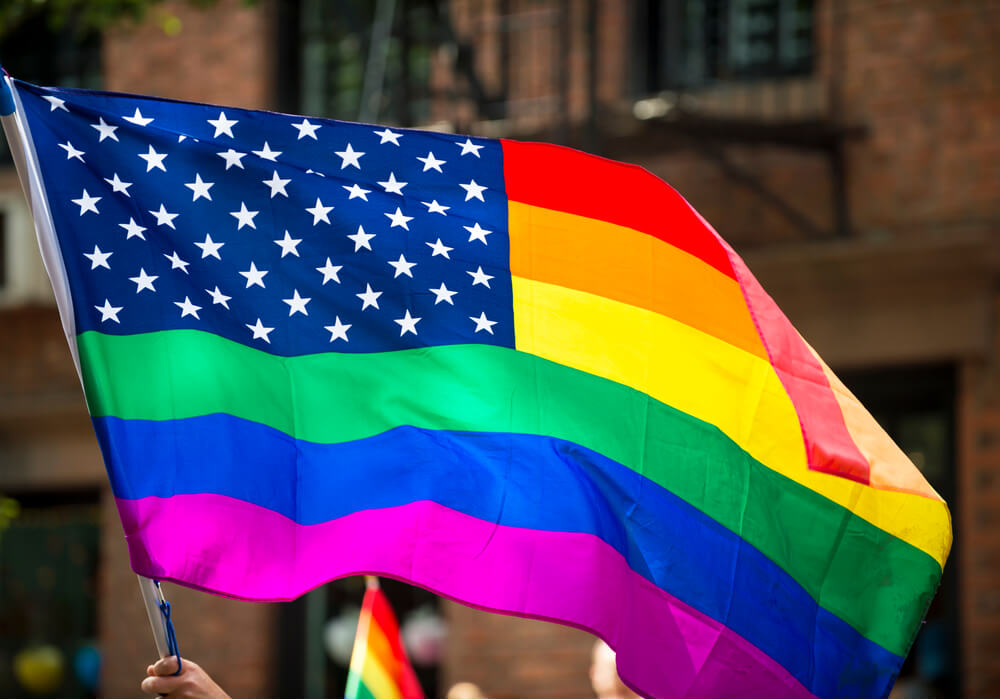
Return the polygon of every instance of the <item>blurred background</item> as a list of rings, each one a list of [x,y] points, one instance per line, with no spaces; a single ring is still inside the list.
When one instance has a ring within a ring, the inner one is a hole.
[[[292,0],[157,2],[153,0],[9,0],[0,2],[0,62],[17,78],[48,85],[77,86],[470,134],[556,142],[642,165],[676,187],[732,244],[802,333],[903,447],[953,509],[955,544],[941,588],[893,694],[912,697],[1000,695],[1000,46],[1000,2],[993,0]],[[0,143],[0,696],[133,696],[155,651],[104,470],[5,142]],[[288,604],[248,604],[169,586],[181,648],[235,696],[341,696],[363,583],[348,578]],[[493,697],[588,697],[591,636],[567,627],[484,614],[401,584],[385,582],[427,693],[440,696],[456,681],[472,681]]]

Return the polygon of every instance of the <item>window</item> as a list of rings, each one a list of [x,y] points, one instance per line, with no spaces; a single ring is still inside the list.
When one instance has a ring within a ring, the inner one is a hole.
[[[278,18],[279,104],[287,111],[325,116],[345,120],[360,120],[408,126],[427,122],[430,114],[429,80],[432,54],[438,43],[438,12],[434,0],[398,0],[389,3],[354,0],[332,3],[321,0],[296,0],[281,4]],[[387,37],[371,52],[372,40],[379,32],[380,23]]]
[[[637,0],[635,16],[636,46],[636,89],[639,94],[706,86],[717,82],[786,77],[811,74],[813,63],[813,0]]]
[[[71,20],[55,27],[45,5],[25,12],[26,17],[12,29],[0,34],[0,51],[5,69],[16,78],[42,85],[66,87],[99,88],[101,84],[101,39],[97,31],[81,31],[77,23]],[[0,139],[0,164],[11,164],[11,156],[5,139]]]
[[[945,500],[954,514],[960,506],[956,501],[955,454],[955,417],[956,387],[954,367],[946,366],[907,369],[873,370],[838,373],[840,377],[920,470],[928,481]],[[897,697],[957,697],[960,692],[959,663],[957,551],[952,551],[950,564],[945,568],[940,587],[926,614],[926,620],[902,668],[893,693]],[[956,546],[962,541],[957,529],[953,535]]]
[[[97,644],[97,600],[100,518],[99,495],[96,491],[45,491],[0,495],[0,502],[17,504],[17,513],[10,519],[0,517],[5,525],[0,532],[0,660],[0,693],[3,697],[34,696],[57,697],[96,697],[98,690],[99,648]]]
[[[38,249],[32,224],[22,193],[19,189],[0,193],[0,307],[28,302],[50,301],[53,297]]]

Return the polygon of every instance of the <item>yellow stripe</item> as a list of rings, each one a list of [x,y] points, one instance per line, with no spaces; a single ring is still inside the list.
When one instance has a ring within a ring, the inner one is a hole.
[[[361,675],[363,681],[376,697],[381,699],[396,698],[403,698],[400,688],[376,657],[372,654],[367,654],[365,659]]]
[[[510,237],[510,270],[513,275],[590,293],[663,314],[767,359],[768,355],[757,333],[741,289],[736,280],[695,256],[653,236],[621,226],[568,213],[512,202],[508,206],[508,225]]]
[[[849,480],[808,469],[798,416],[774,369],[766,360],[661,314],[580,291],[518,277],[512,277],[516,349],[627,385],[679,410],[714,425],[763,464],[851,510],[881,529],[922,549],[943,565],[951,541],[943,542],[941,523],[951,523],[945,504],[909,494],[875,489]]]
[[[369,637],[373,629],[378,633],[378,627],[374,624],[372,612],[363,608],[360,615],[354,644],[350,661],[350,669],[357,673],[361,680],[377,698],[401,698],[401,691],[392,678],[374,656],[369,645]]]

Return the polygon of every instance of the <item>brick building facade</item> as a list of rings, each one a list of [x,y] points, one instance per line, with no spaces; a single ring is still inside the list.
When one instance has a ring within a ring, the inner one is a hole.
[[[630,162],[638,162],[677,188],[745,258],[800,331],[864,400],[884,401],[886,416],[899,423],[903,442],[913,439],[919,459],[933,459],[925,437],[906,438],[906,426],[918,426],[917,404],[925,400],[906,387],[945,378],[933,400],[944,447],[937,464],[927,467],[936,487],[950,496],[956,539],[939,607],[956,650],[940,686],[971,697],[1000,693],[1000,4],[984,0],[815,0],[807,35],[811,54],[782,75],[736,75],[686,83],[659,66],[663,48],[649,22],[662,20],[668,4],[653,0],[453,0],[449,7],[455,45],[430,51],[425,82],[433,88],[418,121],[483,135],[558,140]],[[106,696],[134,696],[145,665],[155,655],[119,525],[55,309],[39,292],[7,302],[0,308],[0,490],[20,492],[86,488],[101,495],[98,636],[104,662],[100,690]],[[200,11],[183,4],[155,5],[142,25],[123,24],[104,33],[102,55],[104,88],[246,107],[294,111],[299,76],[288,71],[288,9],[301,28],[309,2],[263,2],[248,7],[233,0]],[[450,626],[438,678],[441,693],[454,681],[474,680],[491,696],[587,696],[588,634],[539,622],[502,618],[448,603],[441,604]],[[283,667],[298,647],[284,649],[290,605],[251,605],[170,587],[183,652],[205,665],[234,696],[282,694]],[[906,675],[930,673],[918,649]],[[0,172],[0,194],[18,187],[11,171]],[[469,87],[471,74],[481,83],[482,100]],[[463,42],[476,49],[463,58]]]

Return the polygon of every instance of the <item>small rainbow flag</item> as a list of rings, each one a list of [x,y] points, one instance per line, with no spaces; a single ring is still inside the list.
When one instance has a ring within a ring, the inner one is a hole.
[[[388,600],[378,584],[378,579],[370,576],[365,578],[367,586],[358,623],[345,694],[345,698],[424,698],[422,691],[401,641],[398,624]]]

